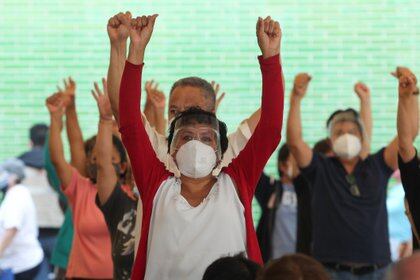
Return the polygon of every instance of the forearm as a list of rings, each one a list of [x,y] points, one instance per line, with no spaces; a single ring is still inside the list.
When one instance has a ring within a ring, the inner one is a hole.
[[[371,106],[371,102],[370,97],[366,97],[366,98],[360,100],[360,115],[362,122],[364,126],[364,134],[362,151],[363,157],[367,157],[369,155],[371,148],[371,144],[373,125],[372,113]]]
[[[259,122],[261,115],[261,108],[260,108],[252,114],[246,121],[248,125],[251,132],[252,134],[255,130],[255,129]],[[283,83],[283,78],[282,81]]]
[[[304,142],[302,134],[301,109],[301,98],[297,96],[292,93],[290,104],[289,113],[287,123],[287,144],[292,153],[296,159],[299,167],[305,167],[309,165],[311,161],[313,153],[311,148]]]
[[[152,127],[156,127],[156,118],[152,105],[150,104],[151,102],[146,100],[145,107],[143,112],[146,117],[146,118]]]
[[[109,152],[113,150],[112,133],[113,125],[112,120],[100,120],[99,125],[98,133],[96,142],[98,175],[97,178],[98,196],[101,203],[105,203],[108,199],[112,192],[116,184],[118,179],[113,166],[112,161],[112,153]]]
[[[111,106],[114,116],[117,121],[119,120],[119,93],[121,81],[122,76],[126,59],[126,41],[120,43],[111,44],[110,57],[110,62],[108,70],[107,80],[109,99],[110,97]]]
[[[51,116],[49,147],[50,151],[51,161],[53,164],[59,178],[62,186],[65,187],[68,185],[71,179],[71,175],[72,171],[70,166],[65,159],[63,145],[61,137],[61,133],[63,124],[61,119]]]
[[[76,110],[75,106],[69,106],[66,111],[66,129],[70,147],[71,161],[70,160],[71,165],[77,169],[80,174],[84,176],[86,175],[85,166],[86,157],[84,148],[84,144],[82,132],[80,127]]]
[[[397,125],[398,137],[398,149],[401,156],[404,162],[406,162],[413,158],[415,154],[415,150],[413,145],[414,137],[416,132],[413,123],[416,116],[416,110],[413,105],[416,101],[414,96],[410,96],[408,97],[400,97],[398,103]],[[417,108],[417,102],[415,105]]]
[[[155,119],[155,128],[158,133],[162,135],[166,135],[166,124],[167,122],[164,116],[164,109],[155,109],[153,111]]]
[[[11,228],[13,229],[6,229],[0,239],[0,260],[2,256],[7,247],[10,245],[13,239],[16,235],[17,233],[17,229],[15,228]]]
[[[284,86],[282,80],[282,69],[280,63],[280,55],[276,55],[268,58],[260,59],[263,83],[263,90],[261,106],[261,115],[259,123],[265,126],[270,126],[270,128],[275,130],[275,133],[281,134],[283,119],[284,97]]]

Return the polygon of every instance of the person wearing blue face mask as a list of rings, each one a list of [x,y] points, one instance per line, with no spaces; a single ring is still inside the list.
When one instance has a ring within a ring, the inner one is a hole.
[[[35,206],[28,189],[20,183],[25,177],[24,169],[25,167],[23,161],[16,159],[9,159],[0,166],[0,187],[5,194],[4,198],[0,206],[0,270],[7,269],[11,269],[16,280],[34,279],[38,272],[44,256],[43,251],[38,240],[38,228],[36,216]]]

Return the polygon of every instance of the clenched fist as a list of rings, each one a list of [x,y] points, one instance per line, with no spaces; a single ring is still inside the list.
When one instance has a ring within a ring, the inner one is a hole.
[[[126,13],[119,13],[116,15],[110,18],[107,25],[107,30],[108,34],[111,44],[118,43],[125,43],[129,35],[129,30],[131,22],[131,13],[127,11]]]
[[[398,79],[399,79],[399,93],[400,91],[400,94],[402,89],[404,94],[407,93],[408,89],[410,89],[413,91],[410,93],[417,95],[419,94],[419,89],[417,86],[417,79],[413,72],[409,69],[409,68],[400,66],[396,68],[396,71],[391,73],[391,75],[392,75]],[[412,83],[414,83],[414,85],[412,88]],[[402,79],[400,78],[405,77]]]
[[[370,96],[370,90],[367,86],[367,85],[361,82],[359,82],[354,85],[354,90],[355,92],[358,96],[360,100],[365,100],[369,98]]]
[[[269,16],[264,19],[259,17],[256,26],[256,33],[258,41],[258,44],[262,52],[264,58],[267,58],[276,55],[280,53],[280,45],[282,34],[280,26],[278,22],[273,20]]]
[[[131,19],[130,29],[129,31],[131,43],[132,46],[142,49],[145,49],[150,39],[153,32],[155,21],[158,15],[154,14],[155,15],[143,16]]]
[[[300,73],[296,75],[294,82],[293,91],[293,95],[299,97],[299,98],[303,98],[305,95],[306,94],[309,83],[310,82],[312,78],[309,74],[305,73]]]

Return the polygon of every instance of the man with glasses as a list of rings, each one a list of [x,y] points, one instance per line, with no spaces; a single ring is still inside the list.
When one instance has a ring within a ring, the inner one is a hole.
[[[336,111],[328,120],[327,125],[334,155],[333,157],[327,157],[313,151],[303,140],[300,109],[300,105],[310,80],[310,76],[306,75],[306,79],[302,78],[300,83],[295,85],[291,98],[287,132],[287,143],[303,174],[310,181],[312,188],[313,256],[321,262],[329,271],[333,279],[382,279],[390,260],[390,251],[388,233],[386,201],[386,188],[392,172],[397,169],[397,159],[398,145],[396,138],[387,146],[371,156],[365,148],[368,145],[363,144],[367,139],[364,125],[358,113],[352,109]]]

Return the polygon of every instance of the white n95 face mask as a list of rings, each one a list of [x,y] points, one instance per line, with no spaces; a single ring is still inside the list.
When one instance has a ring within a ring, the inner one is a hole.
[[[351,159],[359,155],[360,152],[362,147],[361,142],[359,138],[351,134],[346,133],[346,134],[339,136],[333,143],[333,150],[336,155],[340,158],[347,159]]]
[[[216,165],[217,160],[216,153],[213,148],[197,140],[191,140],[180,147],[176,155],[176,159],[177,165],[181,173],[185,176],[192,178],[202,178],[210,174]]]

